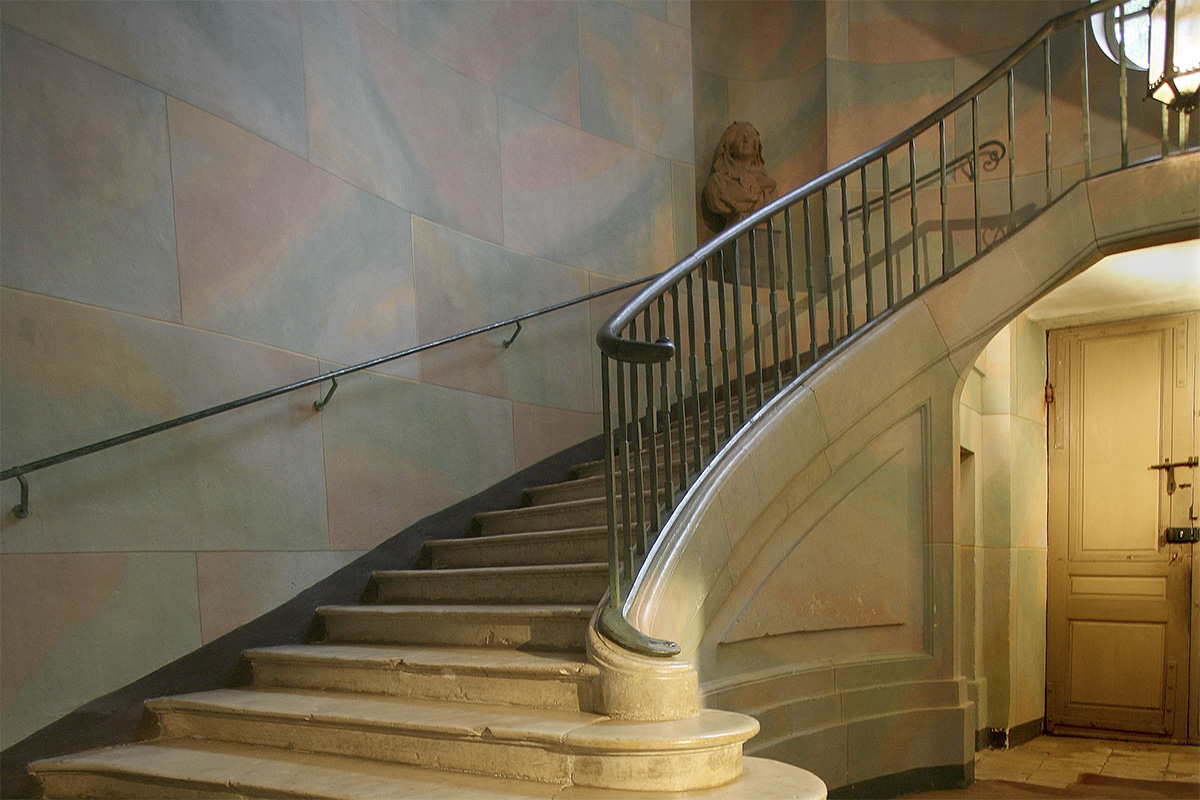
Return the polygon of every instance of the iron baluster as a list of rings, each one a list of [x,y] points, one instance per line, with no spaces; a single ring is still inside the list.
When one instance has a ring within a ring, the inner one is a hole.
[[[756,250],[753,228],[748,233],[749,266],[750,272],[749,289],[752,298],[750,308],[754,360],[756,408],[762,408],[763,402],[762,375],[763,377],[760,325],[760,310]]]
[[[918,225],[917,188],[916,159],[915,154],[915,138],[909,140],[908,147],[910,174],[910,205],[911,215],[913,274],[913,288],[914,294],[920,290]]]
[[[1009,205],[1009,223],[1008,232],[1011,234],[1015,227],[1015,95],[1013,70],[1007,71],[1007,112],[1008,134],[1008,154],[1009,176],[1008,183]]]
[[[675,382],[676,394],[671,426],[678,429],[678,489],[685,492],[689,484],[689,474],[687,456],[686,427],[686,417],[684,407],[683,353],[677,353],[675,360]],[[681,312],[679,304],[679,288],[677,282],[670,287],[674,336],[676,342],[682,342],[681,329]]]
[[[829,344],[834,346],[838,339],[835,326],[835,313],[833,291],[833,266],[828,191],[828,187],[822,187],[823,225],[825,260],[826,296],[827,303]]]
[[[1092,174],[1092,156],[1090,114],[1090,91],[1088,51],[1088,21],[1084,20],[1079,24],[1081,47],[1081,95],[1085,178],[1090,178]]]
[[[799,366],[796,300],[792,225],[789,207],[784,210],[785,242],[788,275],[787,284],[789,307],[790,334],[792,373],[793,378],[799,375],[800,370]]]
[[[696,333],[694,303],[694,288],[693,273],[689,272],[685,279],[685,287],[687,295],[687,326],[688,332],[692,411],[691,415],[694,441],[693,446],[693,462],[697,473],[701,470],[703,462],[701,430],[698,360],[696,349]],[[684,420],[688,419],[685,413]]]
[[[849,230],[847,186],[846,178],[843,177],[840,182],[842,211],[841,218],[842,246],[844,277],[844,298],[846,305],[847,336],[851,335],[855,329],[854,311],[852,285],[853,278],[852,273],[851,252]]]
[[[895,303],[894,266],[892,242],[890,173],[887,152],[882,155],[882,175],[884,199],[883,209],[884,229],[884,239],[887,307],[891,308]]]
[[[975,246],[975,255],[980,254],[982,246],[979,188],[981,168],[980,159],[979,139],[978,96],[972,98],[971,106],[972,116],[972,175],[974,222]]]
[[[624,581],[631,582],[633,566],[629,482],[629,436],[625,400],[625,389],[624,362],[616,361],[616,397],[618,418],[617,459],[621,474],[620,478],[621,500],[620,508],[621,514],[621,536],[620,549],[623,566]]]
[[[811,213],[809,197],[804,197],[803,202],[805,250],[806,259],[805,264],[805,274],[809,323],[810,345],[809,349],[813,364],[817,361],[818,354],[816,310],[811,225]]]
[[[860,171],[863,206],[862,217],[865,289],[866,299],[866,319],[868,323],[874,316],[873,287],[873,279],[870,261],[871,246],[870,241],[870,205],[867,201],[868,191],[866,165]]]
[[[647,362],[644,366],[644,374],[646,386],[646,398],[645,417],[649,436],[648,457],[649,511],[648,517],[650,528],[657,533],[661,525],[658,512],[660,501],[658,482],[658,435],[654,394],[653,363]],[[646,340],[650,340],[652,328],[650,308],[643,312],[643,328]],[[639,543],[642,553],[649,552],[644,536]]]
[[[672,429],[667,365],[667,361],[659,361],[660,378],[659,382],[660,390],[661,418],[663,445],[663,459],[665,506],[668,512],[674,508],[675,484],[673,476]],[[664,295],[660,295],[657,300],[657,307],[659,320],[658,327],[659,339],[666,338],[666,316]]]
[[[1050,39],[1046,38],[1043,43],[1044,65],[1044,92],[1045,114],[1045,163],[1046,185],[1046,201],[1048,206],[1052,201],[1052,96],[1050,46]]]
[[[781,387],[779,334],[778,329],[778,297],[776,269],[775,240],[774,236],[773,219],[769,217],[766,221],[767,229],[767,239],[769,308],[771,323],[774,387],[774,393],[778,393]]]
[[[724,249],[719,249],[714,254],[720,265],[717,277],[718,302],[722,374],[722,382],[724,403],[725,439],[732,438],[732,430],[733,386],[730,381],[729,361],[730,351],[727,318],[725,284],[726,280],[726,268],[724,262]]]
[[[636,364],[630,363],[629,368],[630,383],[629,390],[630,418],[630,438],[633,445],[630,460],[633,466],[633,486],[634,496],[632,503],[636,522],[635,533],[631,540],[630,545],[639,555],[646,552],[645,543],[647,514],[645,510],[644,495],[642,450],[643,434],[639,413],[640,399],[638,384],[638,370]],[[636,340],[638,336],[637,319],[631,320],[628,330],[628,338]],[[648,446],[652,451],[656,445],[652,437]]]
[[[940,119],[938,124],[940,169],[939,175],[940,181],[940,190],[942,251],[941,258],[943,275],[950,271],[948,267],[950,251],[948,216],[947,176],[946,163],[947,159],[946,148],[946,128],[944,119]]]
[[[607,544],[609,568],[609,604],[611,608],[617,608],[621,605],[620,578],[620,565],[617,534],[614,476],[616,462],[613,444],[615,430],[612,423],[609,355],[601,353],[602,426],[606,440],[604,448],[607,525]]]
[[[745,424],[747,417],[746,379],[744,353],[742,315],[740,267],[740,261],[738,257],[738,239],[733,239],[731,243],[731,254],[734,271],[732,284],[733,290],[734,335],[736,378],[738,386],[739,408],[739,418],[737,428],[741,427]]]
[[[712,315],[710,303],[710,285],[712,273],[712,258],[705,263],[705,270],[701,273],[702,287],[702,294],[705,364],[707,379],[707,397],[709,448],[709,455],[715,455],[718,445],[716,422],[715,379],[712,340]]]

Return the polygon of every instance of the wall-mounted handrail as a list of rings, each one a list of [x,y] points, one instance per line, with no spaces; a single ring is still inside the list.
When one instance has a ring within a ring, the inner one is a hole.
[[[680,651],[677,645],[639,633],[624,617],[623,604],[665,521],[719,452],[772,396],[805,377],[874,322],[973,260],[1028,220],[1027,206],[1017,207],[1015,68],[1027,59],[1042,79],[1028,90],[1041,95],[1030,119],[1045,145],[1029,149],[1029,160],[1044,157],[1045,205],[1054,201],[1063,165],[1052,161],[1067,146],[1080,179],[1093,176],[1090,79],[1087,55],[1089,18],[1117,6],[1122,0],[1100,0],[1054,18],[968,88],[890,139],[791,191],[723,231],[645,287],[599,329],[603,424],[613,443],[605,451],[610,575],[607,606],[598,619],[602,631],[619,645],[641,654],[663,656]],[[1065,30],[1077,36],[1068,45],[1081,48],[1079,101],[1080,144],[1055,132],[1052,64],[1051,35]],[[993,169],[1008,158],[1007,227],[989,241],[983,223],[999,215],[981,213],[980,167]],[[980,96],[993,87],[1007,96],[997,139],[983,140],[980,134]],[[1119,71],[1120,146],[1101,152],[1122,168],[1131,163],[1125,62]],[[962,216],[951,217],[949,183],[962,163],[970,163],[969,192],[964,184]],[[930,201],[923,220],[918,189],[936,180],[940,213],[934,219]],[[917,170],[917,139],[936,153],[936,169],[919,176]],[[953,232],[974,229],[974,250],[956,259]],[[947,129],[967,133],[954,123],[970,121],[969,137],[958,136],[954,153],[948,147]],[[1169,156],[1169,117],[1162,112],[1162,149],[1151,158]],[[1180,150],[1187,149],[1187,119],[1179,116]],[[922,264],[919,238],[929,247],[940,245],[940,259],[927,250]],[[1041,168],[1032,173],[1041,205]],[[644,472],[652,481],[648,499],[642,489]],[[696,286],[701,290],[698,327]],[[867,169],[882,185],[873,187]],[[1056,194],[1068,190],[1064,177]],[[801,347],[805,327],[809,346]]]
[[[503,343],[507,351],[521,329],[521,322],[646,283],[656,277],[651,275],[624,283],[436,340],[278,387],[230,401],[96,442],[5,469],[0,474],[0,480],[17,479],[21,487],[21,500],[12,510],[18,518],[26,517],[29,511],[27,474],[227,412],[327,381],[331,381],[331,387],[323,399],[314,403],[314,410],[320,412],[330,400],[338,385],[338,378],[497,329],[515,325],[517,331]]]

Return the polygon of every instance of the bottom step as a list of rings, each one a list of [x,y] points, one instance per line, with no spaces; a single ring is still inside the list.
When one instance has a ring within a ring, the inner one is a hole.
[[[306,798],[336,800],[371,800],[455,798],[462,800],[654,800],[669,798],[696,800],[824,800],[826,787],[815,775],[799,768],[766,759],[745,757],[742,777],[718,788],[679,793],[604,790],[578,786],[562,786],[433,770],[356,759],[216,742],[169,740],[87,752],[31,764],[30,769],[43,783],[44,797],[59,800],[74,798]]]

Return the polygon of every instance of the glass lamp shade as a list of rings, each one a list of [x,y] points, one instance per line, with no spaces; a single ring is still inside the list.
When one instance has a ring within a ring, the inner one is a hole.
[[[1107,58],[1116,64],[1120,64],[1123,56],[1125,65],[1130,69],[1146,71],[1148,67],[1149,13],[1150,0],[1127,0],[1091,17],[1090,23],[1095,41]]]
[[[1156,0],[1151,9],[1150,24],[1150,60],[1148,76],[1148,94],[1173,109],[1189,111],[1197,106],[1197,93],[1200,88],[1200,0]]]

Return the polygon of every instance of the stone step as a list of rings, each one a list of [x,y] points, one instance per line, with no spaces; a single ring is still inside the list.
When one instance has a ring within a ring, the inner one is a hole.
[[[581,463],[572,468],[571,475],[576,480],[599,477],[603,483],[605,463],[601,460]],[[649,457],[643,452],[641,460],[641,464],[644,487],[648,486],[650,471]],[[660,459],[656,464],[660,492],[662,493],[666,475],[665,464]],[[679,464],[678,451],[673,453],[672,466],[672,481],[678,484]],[[694,452],[690,449],[687,454],[688,474],[695,474],[696,470]],[[614,462],[614,473],[617,492],[620,493],[620,471],[618,462]],[[628,480],[633,487],[635,465],[631,458]],[[707,464],[710,457],[707,451],[702,451],[703,463]]]
[[[255,686],[375,693],[383,695],[581,711],[593,711],[598,669],[580,655],[495,648],[324,644],[279,646],[246,651]]]
[[[607,560],[607,525],[598,525],[583,528],[428,541],[424,546],[434,569],[492,566],[578,563],[603,561]]]
[[[597,800],[596,789],[521,781],[320,754],[296,752],[231,743],[188,740],[163,740],[88,752],[36,762],[32,767],[43,784],[46,796],[66,800],[78,798],[120,797],[170,800],[201,797],[272,798],[309,798],[313,800],[394,800],[401,797],[416,800]],[[742,775],[727,785],[690,793],[636,792],[636,800],[700,800],[750,800],[758,797],[773,800],[824,800],[825,786],[811,773],[775,761],[745,756]]]
[[[604,475],[604,460],[600,459],[575,466],[570,472],[575,479],[591,478]],[[695,439],[693,417],[689,414],[685,420],[686,428],[685,439],[689,468],[693,469]],[[709,411],[705,408],[701,413],[701,441],[704,458],[708,459],[709,425]],[[672,464],[677,466],[679,462],[679,445],[678,422],[672,422],[671,429]],[[663,471],[663,458],[665,454],[662,431],[654,435],[656,456],[660,475]],[[717,419],[716,426],[719,441],[725,438],[724,414],[724,402],[719,400],[716,406]],[[759,409],[752,387],[747,395],[747,415],[751,415]],[[644,442],[641,451],[641,459],[644,470],[648,472],[649,454],[648,442]],[[774,395],[773,387],[765,387],[764,403]],[[735,398],[733,412],[733,425],[738,425],[737,401]]]
[[[602,474],[591,477],[566,481],[559,483],[527,488],[522,495],[522,506],[540,505],[586,499],[593,499],[605,496],[605,482]]]
[[[588,621],[596,604],[584,605],[428,605],[416,606],[394,605],[324,606],[316,610],[324,624],[328,641],[334,643],[363,643],[468,646],[546,650],[583,650]]]
[[[556,503],[590,499],[601,499],[605,497],[605,484],[603,475],[599,474],[588,478],[577,479],[555,484],[549,484],[539,487],[532,487],[526,490],[523,496],[522,507],[526,507]],[[648,501],[651,496],[648,468],[642,472],[643,484],[643,495]],[[665,501],[665,487],[661,485],[656,486],[661,506]],[[619,478],[616,487],[616,503],[620,503],[622,496]],[[631,474],[630,479],[631,495],[636,496],[636,485]],[[659,470],[660,478],[664,471]]]
[[[372,576],[368,593],[377,603],[514,603],[533,604],[544,603],[597,604],[608,586],[608,563],[581,563],[522,566],[503,566],[445,569],[377,571]]]
[[[624,722],[589,713],[302,690],[226,689],[149,701],[147,705],[164,737],[200,739],[367,759],[550,783],[628,789],[682,790],[725,784],[741,774],[741,745],[758,731],[758,722],[741,714],[708,709],[691,718],[666,722]]]
[[[474,526],[482,537],[506,534],[560,530],[607,525],[606,500],[601,497],[588,499],[479,513],[475,517]]]

